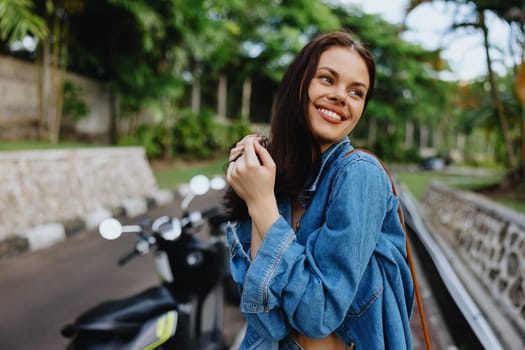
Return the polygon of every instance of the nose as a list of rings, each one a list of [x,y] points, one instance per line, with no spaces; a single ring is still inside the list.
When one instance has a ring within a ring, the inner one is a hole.
[[[328,95],[328,99],[333,103],[337,104],[343,107],[346,106],[346,97],[345,93],[340,91],[341,90],[334,90]]]

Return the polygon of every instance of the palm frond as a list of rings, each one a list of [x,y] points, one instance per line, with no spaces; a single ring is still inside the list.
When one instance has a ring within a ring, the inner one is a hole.
[[[30,34],[40,39],[45,38],[48,34],[48,29],[44,20],[33,12],[32,11],[32,2],[29,0],[0,0],[0,39],[7,42],[9,44],[11,44],[18,40],[22,40],[24,37]]]

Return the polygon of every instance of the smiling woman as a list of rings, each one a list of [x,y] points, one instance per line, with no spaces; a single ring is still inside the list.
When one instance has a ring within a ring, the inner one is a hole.
[[[228,226],[232,276],[242,292],[240,309],[249,323],[240,349],[297,349],[312,350],[381,349],[412,349],[409,323],[413,298],[413,283],[408,263],[403,226],[398,212],[399,202],[386,172],[378,159],[369,153],[353,149],[348,136],[362,117],[374,87],[375,63],[368,50],[349,33],[340,31],[319,36],[306,45],[293,60],[283,78],[277,95],[267,148],[262,146],[263,136],[248,135],[231,148],[226,178],[230,186],[226,199],[234,224]]]
[[[325,151],[328,147],[350,133],[361,118],[365,105],[365,98],[370,84],[367,66],[360,56],[353,49],[336,47],[329,49],[322,53],[319,62],[319,68],[311,82],[308,91],[309,97],[308,116],[310,126],[314,135],[321,147],[321,151]],[[348,67],[352,67],[351,71]]]

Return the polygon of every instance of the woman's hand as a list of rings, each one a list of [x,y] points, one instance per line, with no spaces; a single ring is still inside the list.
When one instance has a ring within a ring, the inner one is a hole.
[[[245,202],[252,220],[260,234],[263,236],[279,216],[274,191],[276,168],[275,164],[270,154],[260,143],[260,137],[256,135],[249,135],[237,143],[230,152],[230,162],[227,171],[226,178],[228,182],[233,189]]]
[[[275,164],[269,153],[260,143],[260,136],[254,135],[248,135],[236,144],[230,151],[229,164],[227,171],[227,181],[235,191],[247,204],[269,196],[274,197],[275,172],[276,174]]]

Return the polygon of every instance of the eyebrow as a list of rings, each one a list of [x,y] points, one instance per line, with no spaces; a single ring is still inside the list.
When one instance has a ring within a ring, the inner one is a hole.
[[[326,66],[323,66],[318,68],[318,72],[320,70],[326,70],[330,72],[333,75],[337,77],[341,76],[340,75],[338,72],[331,68]],[[368,89],[367,83],[366,85],[365,83],[358,81],[353,81],[351,85],[354,86],[360,86],[366,89]]]

